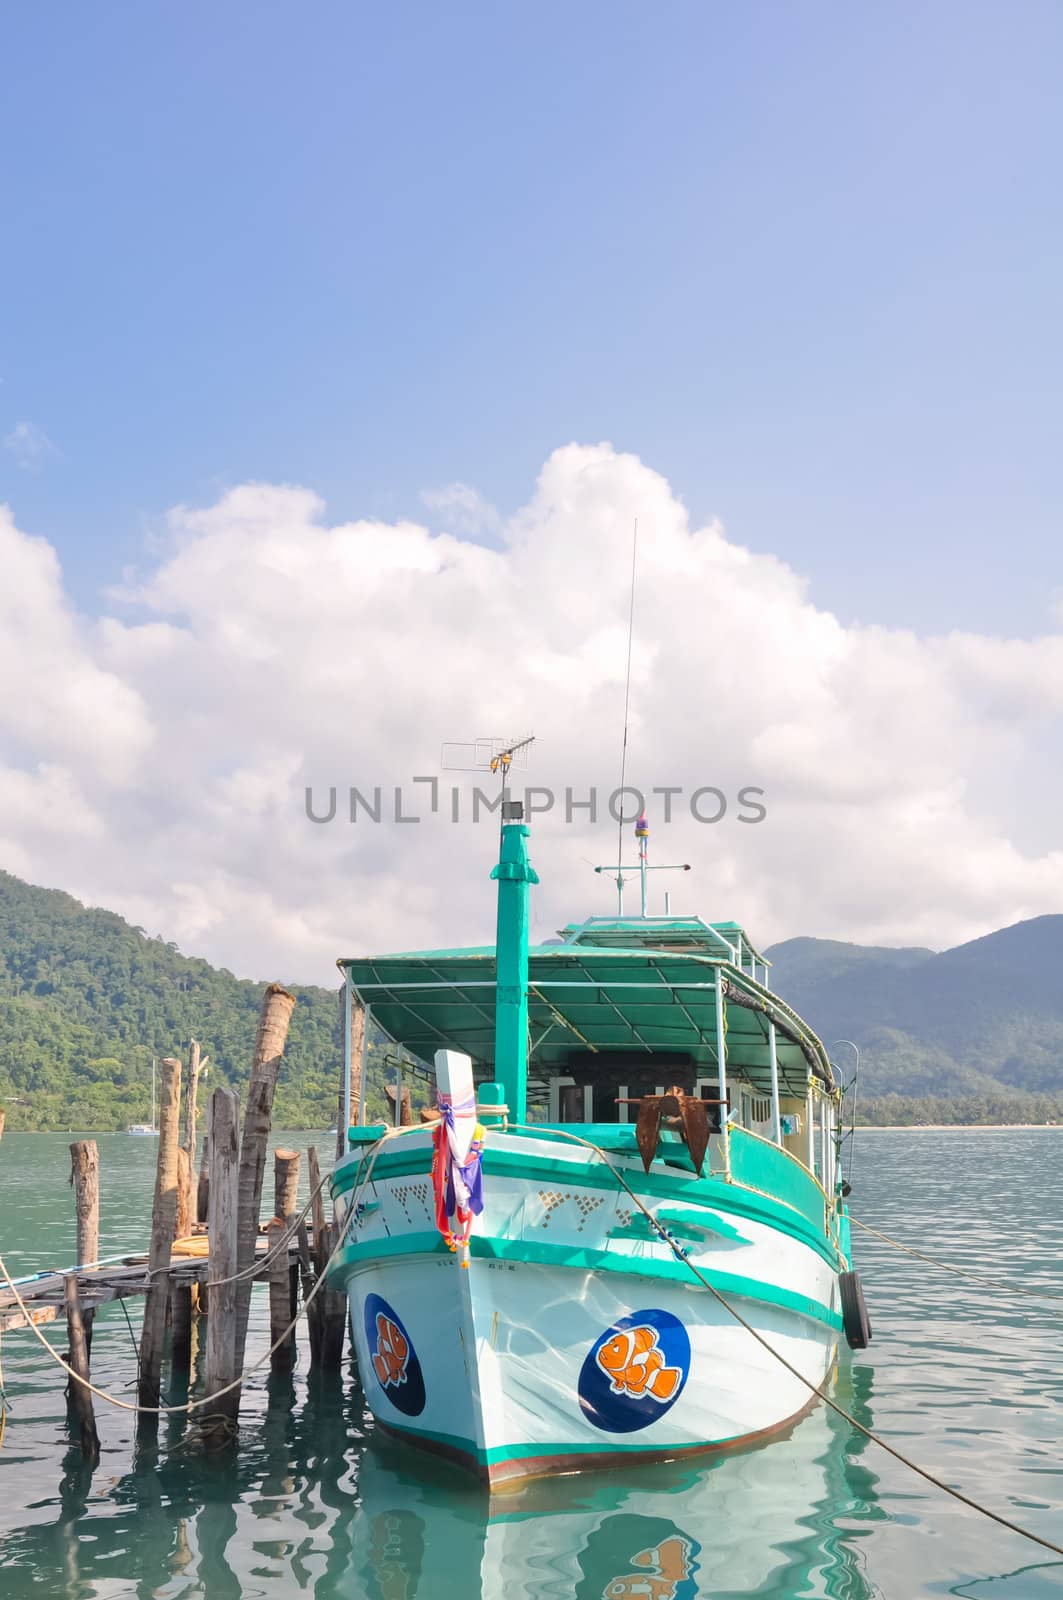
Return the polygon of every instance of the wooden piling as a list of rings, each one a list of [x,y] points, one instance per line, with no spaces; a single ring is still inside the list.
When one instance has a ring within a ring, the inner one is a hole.
[[[138,1397],[140,1406],[155,1407],[159,1405],[161,1369],[169,1293],[167,1270],[170,1264],[177,1208],[177,1160],[180,1120],[181,1061],[172,1058],[162,1060],[159,1111],[159,1145],[149,1251],[149,1279],[141,1340]]]
[[[321,1334],[320,1357],[323,1369],[338,1369],[342,1363],[344,1343],[348,1317],[348,1299],[344,1292],[324,1287],[317,1298],[321,1304]],[[336,1225],[326,1224],[321,1241],[319,1275],[323,1272],[337,1241],[338,1230]]]
[[[240,1148],[237,1218],[237,1258],[239,1270],[243,1271],[252,1264],[256,1248],[267,1143],[270,1127],[273,1101],[295,998],[279,984],[270,984],[264,996],[249,1085]],[[238,1282],[236,1308],[236,1353],[238,1370],[242,1371],[250,1303],[251,1281],[249,1277]]]
[[[321,1326],[321,1308],[318,1296],[311,1297],[315,1279],[312,1267],[306,1223],[302,1221],[299,1225],[297,1236],[299,1269],[304,1301],[311,1366],[316,1367],[320,1362]]]
[[[276,1373],[288,1373],[292,1370],[294,1353],[294,1330],[278,1345],[278,1341],[292,1320],[288,1252],[284,1248],[278,1249],[269,1266],[270,1346],[274,1347],[270,1359],[271,1370]],[[275,1218],[266,1231],[270,1251],[276,1249],[285,1231],[284,1223]]]
[[[70,1144],[71,1160],[70,1183],[74,1189],[76,1220],[76,1262],[79,1267],[95,1265],[99,1258],[99,1162],[98,1147],[95,1141],[81,1141]],[[89,1310],[82,1313],[86,1344],[91,1350],[93,1312]]]
[[[186,1385],[189,1380],[192,1351],[193,1292],[192,1285],[176,1284],[171,1290],[171,1370],[174,1378],[182,1380]]]
[[[70,1144],[71,1162],[70,1183],[74,1189],[76,1216],[76,1253],[78,1266],[94,1265],[99,1259],[99,1160],[98,1147],[95,1141],[83,1141]]]
[[[4,1108],[0,1107],[0,1139],[2,1139],[6,1120],[6,1112]]]
[[[90,1378],[89,1351],[76,1274],[70,1273],[64,1278],[64,1292],[68,1329],[70,1365],[77,1377],[71,1379],[68,1391],[70,1407],[78,1422],[81,1448],[85,1456],[96,1458],[99,1453],[99,1438],[95,1422],[92,1393],[86,1386]]]
[[[278,1148],[274,1153],[274,1216],[289,1226],[296,1215],[300,1164],[300,1154],[296,1151]]]
[[[206,1225],[208,1217],[210,1168],[210,1135],[208,1130],[204,1136],[202,1161],[199,1170],[196,1188],[196,1219],[198,1223]]]
[[[192,1038],[189,1043],[189,1055],[187,1073],[184,1124],[183,1147],[188,1153],[190,1169],[195,1174],[197,1104],[198,1086],[201,1069],[201,1054],[199,1042]]]
[[[308,1177],[312,1199],[311,1206],[311,1221],[313,1230],[315,1267],[318,1265],[318,1255],[325,1224],[325,1209],[319,1160],[315,1146],[309,1146],[307,1150],[308,1160]]]
[[[320,1364],[324,1369],[341,1365],[346,1314],[346,1295],[321,1286],[310,1306],[307,1319],[312,1365]],[[311,1192],[314,1197],[311,1210],[313,1229],[313,1243],[312,1258],[315,1283],[319,1280],[331,1253],[333,1234],[326,1222],[323,1192],[319,1192],[321,1183],[321,1173],[316,1147],[310,1146],[308,1150],[308,1173]]]
[[[221,1086],[210,1096],[209,1131],[211,1162],[208,1226],[209,1248],[209,1307],[207,1319],[205,1393],[209,1398],[228,1385],[237,1375],[236,1352],[236,1283],[231,1281],[237,1269],[238,1142],[238,1104],[234,1092]],[[212,1411],[234,1425],[239,1410],[239,1389],[219,1397]]]
[[[177,1150],[177,1197],[174,1232],[174,1240],[187,1238],[192,1233],[193,1211],[192,1176],[190,1158],[188,1150],[182,1147]]]
[[[297,1151],[278,1149],[274,1153],[274,1219],[269,1230],[269,1250],[274,1250],[294,1220],[296,1214],[300,1157]],[[274,1346],[294,1317],[291,1270],[288,1250],[281,1248],[270,1264],[269,1275],[270,1309],[270,1345]],[[290,1372],[294,1362],[295,1339],[294,1330],[272,1354],[270,1368],[275,1372]]]
[[[350,999],[350,1092],[349,1123],[359,1123],[364,1082],[365,1039],[365,1011],[352,992]],[[345,1123],[345,1097],[341,1086],[337,1119],[336,1160],[346,1154],[347,1130]],[[347,1021],[345,986],[341,986],[339,993],[341,1051],[347,1047],[344,1038]]]

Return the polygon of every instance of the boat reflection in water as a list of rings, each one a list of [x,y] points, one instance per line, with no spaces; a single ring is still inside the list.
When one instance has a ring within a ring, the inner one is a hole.
[[[562,1596],[583,1600],[727,1600],[732,1596],[821,1597],[825,1600],[870,1600],[877,1590],[864,1579],[857,1541],[839,1533],[839,1513],[847,1524],[876,1520],[872,1473],[845,1457],[845,1435],[822,1406],[768,1445],[707,1459],[615,1473],[569,1475],[534,1481],[490,1498],[463,1483],[453,1469],[411,1460],[408,1452],[378,1435],[361,1461],[358,1484],[360,1506],[350,1530],[352,1567],[344,1593],[374,1600],[444,1600],[480,1596],[485,1600],[549,1600]]]

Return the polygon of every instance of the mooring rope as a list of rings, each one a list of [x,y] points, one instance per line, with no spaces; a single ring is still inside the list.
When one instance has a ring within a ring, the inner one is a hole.
[[[261,1357],[227,1385],[207,1396],[178,1405],[147,1406],[125,1401],[94,1384],[77,1373],[50,1343],[32,1320],[32,1316],[0,1254],[0,1272],[33,1334],[54,1362],[74,1380],[98,1398],[126,1412],[159,1416],[191,1413],[213,1404],[229,1393],[241,1387],[247,1377],[265,1364],[290,1336],[309,1306],[326,1283],[327,1273],[343,1247],[354,1210],[352,1206],[339,1228],[336,1244],[302,1305],[284,1331]]]
[[[850,1222],[900,1251],[938,1268],[977,1283],[1018,1293],[1025,1298],[1040,1297],[1063,1299],[1063,1290],[1024,1283],[999,1275],[976,1273],[933,1257],[903,1243],[855,1217],[850,1216]]]
[[[859,1420],[807,1377],[765,1339],[691,1261],[682,1246],[669,1233],[648,1208],[605,1152],[590,1140],[553,1128],[550,1136],[566,1138],[595,1152],[611,1171],[617,1180],[678,1260],[684,1263],[724,1309],[771,1355],[812,1394],[820,1398],[838,1416],[924,1480],[966,1506],[1022,1537],[1062,1557],[1063,1547],[1013,1521],[948,1484],[899,1450]],[[532,1131],[520,1125],[510,1124],[510,1131]]]

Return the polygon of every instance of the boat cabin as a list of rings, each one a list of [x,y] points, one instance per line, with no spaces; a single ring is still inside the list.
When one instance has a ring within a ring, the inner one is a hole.
[[[497,978],[494,946],[349,959],[339,962],[356,997],[373,1021],[409,1053],[428,1062],[439,1048],[457,1049],[472,1057],[481,1100],[504,1099],[508,1125],[567,1126],[601,1143],[613,1128],[612,1148],[626,1147],[618,1130],[635,1122],[642,1097],[678,1089],[706,1103],[710,1132],[710,1167],[729,1175],[735,1134],[776,1145],[801,1162],[831,1194],[837,1179],[834,1134],[838,1095],[828,1055],[815,1034],[768,986],[768,963],[739,924],[688,917],[593,917],[562,929],[556,939],[527,949],[527,1055],[517,1074],[496,1066],[496,1001],[513,1000],[508,986]]]

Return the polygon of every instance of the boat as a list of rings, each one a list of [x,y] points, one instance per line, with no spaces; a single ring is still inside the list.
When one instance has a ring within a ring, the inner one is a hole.
[[[671,1460],[759,1441],[790,1426],[813,1405],[845,1339],[859,1348],[871,1337],[859,1279],[852,1269],[848,1218],[839,1159],[841,1090],[821,1040],[769,986],[769,965],[739,923],[647,912],[648,855],[646,818],[638,822],[642,914],[591,918],[565,926],[556,941],[529,947],[529,893],[536,882],[519,801],[503,804],[495,945],[341,959],[348,1001],[418,1061],[434,1061],[438,1110],[418,1127],[351,1126],[331,1184],[345,1239],[331,1269],[332,1283],[348,1295],[356,1355],[369,1407],[379,1427],[463,1465],[492,1489],[528,1477]]]
[[[127,1127],[127,1134],[133,1136],[159,1137],[159,1129],[156,1123],[156,1073],[157,1067],[156,1058],[152,1058],[152,1065],[151,1120],[150,1124],[133,1124]]]

